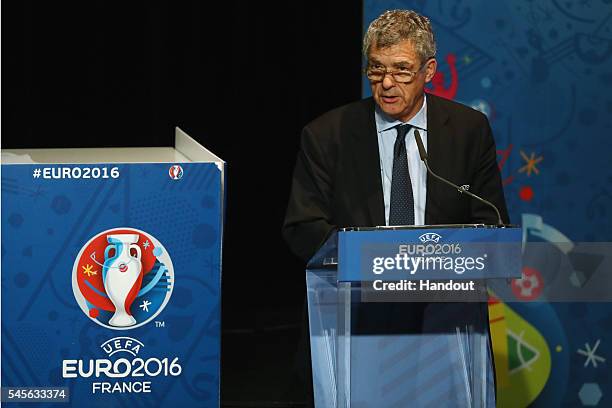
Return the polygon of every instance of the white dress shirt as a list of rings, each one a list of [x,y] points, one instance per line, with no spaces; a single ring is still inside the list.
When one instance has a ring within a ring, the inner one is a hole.
[[[394,145],[397,134],[396,125],[407,124],[413,126],[406,135],[406,148],[408,159],[408,165],[413,192],[415,225],[424,225],[425,221],[426,191],[427,169],[420,159],[414,133],[414,127],[419,130],[425,149],[427,151],[427,105],[425,96],[422,107],[414,117],[407,122],[402,122],[389,117],[377,107],[375,111],[376,129],[377,129],[381,174],[384,199],[385,223],[389,226],[390,200]]]

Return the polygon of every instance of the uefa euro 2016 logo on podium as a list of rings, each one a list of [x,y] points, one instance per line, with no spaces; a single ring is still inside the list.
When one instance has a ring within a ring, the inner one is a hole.
[[[174,283],[174,272],[171,259],[164,247],[156,238],[145,232],[130,228],[117,228],[102,232],[93,237],[82,247],[73,266],[72,285],[75,298],[83,311],[90,319],[107,328],[117,330],[124,330],[139,327],[154,319],[165,307],[171,295]]]

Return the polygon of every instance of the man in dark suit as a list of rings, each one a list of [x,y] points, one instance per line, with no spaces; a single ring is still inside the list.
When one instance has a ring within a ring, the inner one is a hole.
[[[384,169],[391,167],[392,157],[385,164],[384,141],[392,145],[398,131],[390,125],[410,123],[420,114],[427,119],[419,130],[425,139],[429,164],[433,171],[461,186],[468,186],[470,191],[490,201],[498,207],[505,223],[508,219],[499,170],[496,161],[496,150],[488,120],[483,114],[463,105],[425,93],[423,86],[433,78],[436,70],[435,45],[429,20],[413,12],[393,11],[384,14],[372,23],[364,40],[364,50],[368,63],[367,74],[371,84],[372,97],[333,110],[312,121],[303,130],[283,232],[291,250],[305,260],[309,260],[333,229],[340,227],[389,225],[389,215],[392,198],[388,191],[393,171]],[[491,208],[426,175],[426,171],[414,147],[414,124],[405,137],[409,168],[418,174],[410,174],[415,215],[413,224],[497,223],[497,216]]]
[[[497,224],[498,217],[492,208],[457,191],[428,175],[419,157],[415,137],[417,131],[423,139],[430,166],[434,172],[493,203],[499,209],[502,220],[507,223],[508,218],[491,129],[485,115],[466,106],[425,93],[425,84],[431,81],[436,71],[436,47],[429,19],[414,12],[397,10],[384,13],[371,24],[365,36],[363,49],[368,63],[366,73],[370,81],[372,97],[337,108],[312,121],[303,129],[283,231],[284,236],[293,252],[307,262],[333,230],[342,227],[478,223]],[[360,318],[352,322],[354,330],[370,333],[380,328],[407,333],[421,333],[428,325],[428,316],[446,314],[487,322],[485,305],[467,306],[466,313],[460,313],[457,304],[428,305],[421,303],[399,305],[363,304],[358,307]]]

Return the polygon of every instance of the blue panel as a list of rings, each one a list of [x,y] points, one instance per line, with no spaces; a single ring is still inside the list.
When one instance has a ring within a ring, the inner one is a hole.
[[[358,231],[339,232],[339,261],[338,280],[343,281],[368,281],[377,280],[390,281],[404,279],[412,280],[423,279],[479,279],[504,278],[520,276],[521,230],[517,228],[435,228],[431,229],[413,229]]]
[[[35,169],[45,167],[57,170],[60,166],[2,165],[2,386],[70,387],[70,406],[116,407],[202,406],[214,407],[219,405],[220,322],[220,257],[222,221],[221,173],[215,164],[189,164],[173,171],[168,164],[117,164],[118,177],[113,178],[108,171],[95,178],[33,178]],[[123,320],[127,326],[113,325],[112,316],[124,302],[113,300],[127,284],[111,280],[129,275],[134,267],[141,271],[141,281],[129,283],[133,299],[128,308],[133,319]],[[110,361],[110,374],[102,372],[99,377],[82,375],[71,360],[82,360],[85,373],[92,362],[103,367]],[[121,392],[114,387],[140,389],[143,382],[151,392]],[[71,174],[85,174],[87,165],[69,165]],[[127,376],[112,376],[127,371]]]

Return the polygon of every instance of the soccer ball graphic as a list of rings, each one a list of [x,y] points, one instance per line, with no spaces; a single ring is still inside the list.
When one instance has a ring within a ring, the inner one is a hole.
[[[517,299],[530,301],[529,300],[536,300],[540,295],[543,289],[543,279],[539,271],[533,268],[528,267],[524,267],[522,271],[522,277],[518,279],[513,279],[511,286],[513,292]]]

